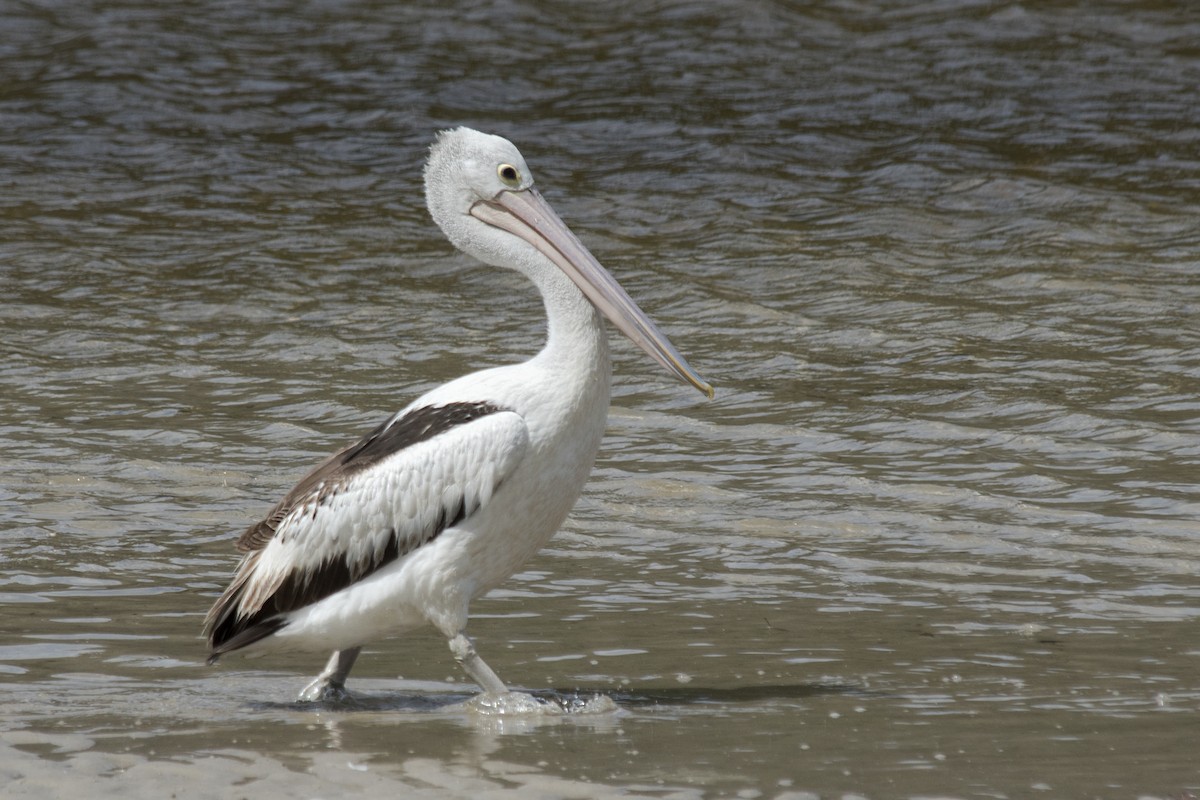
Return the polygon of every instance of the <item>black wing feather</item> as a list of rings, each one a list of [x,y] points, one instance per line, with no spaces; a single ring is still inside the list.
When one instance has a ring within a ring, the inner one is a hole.
[[[237,611],[255,562],[284,519],[295,507],[314,500],[318,505],[355,474],[401,450],[482,417],[505,410],[490,403],[455,403],[414,409],[397,419],[389,419],[355,444],[335,454],[306,475],[264,519],[248,529],[238,540],[236,547],[246,555],[233,581],[207,614],[204,630],[210,649],[209,664],[214,662],[223,654],[272,635],[287,624],[281,615],[326,598],[437,537],[441,532],[461,522],[470,511],[461,503],[453,514],[443,512],[434,526],[419,540],[401,542],[396,530],[391,531],[384,549],[367,561],[351,564],[344,558],[326,559],[317,569],[290,574],[270,598],[252,614],[239,616]]]

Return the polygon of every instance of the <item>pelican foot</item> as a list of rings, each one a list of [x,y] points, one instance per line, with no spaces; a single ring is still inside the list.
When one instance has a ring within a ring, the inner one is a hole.
[[[563,708],[558,704],[538,698],[526,693],[515,691],[506,691],[502,693],[482,692],[464,703],[465,707],[471,711],[486,716],[535,716],[558,715],[563,714]]]
[[[345,688],[345,681],[361,650],[360,646],[334,652],[323,671],[300,694],[298,698],[299,702],[343,703],[353,698]]]
[[[319,677],[303,689],[298,696],[298,702],[332,704],[339,704],[348,702],[353,698],[352,694],[346,690],[343,683],[335,683]]]

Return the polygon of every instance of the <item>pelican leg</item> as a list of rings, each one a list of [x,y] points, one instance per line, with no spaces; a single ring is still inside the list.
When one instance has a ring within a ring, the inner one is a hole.
[[[345,698],[347,694],[344,685],[347,677],[361,651],[361,647],[354,647],[344,650],[334,651],[325,668],[300,694],[298,700],[305,702],[335,701]]]
[[[449,646],[455,659],[475,682],[482,688],[485,693],[498,696],[508,694],[509,690],[493,670],[478,655],[471,640],[462,632],[449,640]]]

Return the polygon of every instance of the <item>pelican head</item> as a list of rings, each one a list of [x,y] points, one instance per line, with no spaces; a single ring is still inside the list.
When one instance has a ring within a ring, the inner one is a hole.
[[[570,230],[537,191],[530,170],[517,148],[504,138],[462,127],[440,133],[431,150],[425,170],[426,200],[433,219],[456,247],[490,265],[517,269],[528,274],[549,267],[563,271],[603,315],[661,365],[711,398],[714,388],[692,369],[675,347]]]

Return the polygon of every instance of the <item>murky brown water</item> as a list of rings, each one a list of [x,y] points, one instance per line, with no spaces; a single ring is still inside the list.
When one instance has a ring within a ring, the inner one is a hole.
[[[1189,797],[1200,792],[1200,109],[1200,18],[1183,3],[594,4],[129,3],[0,4],[0,625],[0,794],[22,796],[263,796],[826,797]],[[621,342],[610,432],[591,484],[562,534],[527,569],[473,609],[479,649],[510,683],[566,698],[604,692],[621,710],[543,719],[482,717],[456,704],[466,696],[444,643],[432,632],[374,646],[356,668],[359,709],[312,709],[291,702],[321,660],[202,663],[201,618],[236,562],[231,540],[313,463],[428,387],[469,370],[524,358],[541,345],[540,305],[518,277],[485,269],[452,252],[423,212],[419,166],[435,129],[463,123],[512,137],[528,157],[548,198],[719,390],[706,404]]]

